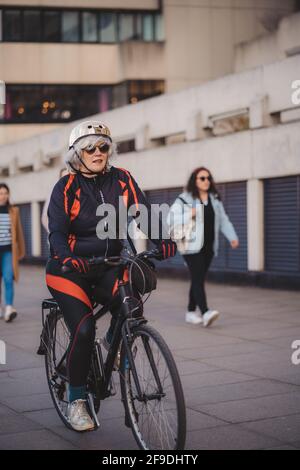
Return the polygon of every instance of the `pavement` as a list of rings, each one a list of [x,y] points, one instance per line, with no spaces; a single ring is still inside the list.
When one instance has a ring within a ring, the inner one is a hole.
[[[207,284],[207,290],[210,307],[218,309],[222,314],[219,320],[209,329],[185,324],[184,315],[189,285],[187,281],[160,279],[158,287],[146,304],[145,309],[148,320],[163,336],[174,354],[184,387],[187,411],[187,449],[201,450],[230,449],[300,449],[300,366],[292,363],[292,343],[300,338],[300,293],[276,290],[215,284]],[[22,266],[20,283],[16,286],[16,306],[20,315],[13,324],[6,324],[0,319],[0,339],[7,344],[7,365],[0,365],[0,449],[95,449],[99,450],[128,449],[138,449],[130,429],[124,426],[124,413],[119,394],[102,402],[99,414],[101,425],[97,432],[79,434],[66,429],[58,417],[51,401],[46,381],[43,358],[36,355],[41,327],[40,303],[43,298],[48,298],[49,294],[44,284],[44,273],[42,267]],[[107,326],[109,319],[101,319],[98,331],[100,336]]]

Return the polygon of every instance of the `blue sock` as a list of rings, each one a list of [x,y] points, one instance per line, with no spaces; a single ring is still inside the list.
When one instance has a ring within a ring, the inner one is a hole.
[[[69,402],[72,402],[79,399],[85,399],[86,397],[86,386],[79,386],[75,387],[73,386],[69,386]]]

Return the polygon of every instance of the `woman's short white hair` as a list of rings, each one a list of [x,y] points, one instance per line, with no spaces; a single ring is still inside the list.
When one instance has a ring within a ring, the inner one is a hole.
[[[116,143],[111,141],[108,137],[104,136],[94,135],[88,135],[90,136],[83,137],[76,142],[73,147],[66,152],[64,160],[68,171],[73,174],[80,169],[81,163],[78,157],[82,158],[83,154],[83,150],[96,146],[97,144],[104,143],[109,145],[108,160],[106,170],[109,171],[111,167],[110,161],[117,155],[117,147]]]

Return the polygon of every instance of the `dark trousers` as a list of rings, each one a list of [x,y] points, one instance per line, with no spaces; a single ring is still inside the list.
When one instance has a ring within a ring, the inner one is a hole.
[[[96,326],[93,314],[93,300],[102,305],[110,303],[111,322],[107,335],[111,337],[116,324],[118,315],[121,310],[121,302],[118,291],[118,279],[120,274],[123,274],[123,268],[107,266],[92,267],[88,273],[82,274],[75,271],[64,273],[61,270],[61,264],[56,259],[50,259],[47,264],[46,269],[46,280],[47,286],[51,294],[56,300],[64,317],[65,322],[69,330],[71,337],[67,357],[67,370],[71,387],[85,386],[91,362],[91,356],[94,344]],[[132,296],[140,301],[140,296],[133,286]],[[143,315],[143,308],[140,304],[139,315]]]
[[[95,322],[93,317],[92,294],[92,284],[99,284],[105,294],[105,302],[111,300],[114,295],[114,288],[117,277],[117,268],[107,268],[99,272],[97,269],[93,270],[86,274],[81,274],[75,271],[74,272],[62,273],[60,264],[57,260],[51,259],[47,262],[46,273],[46,280],[49,291],[56,300],[62,312],[71,335],[71,340],[68,351],[67,360],[67,367],[70,383],[70,385],[76,387],[85,385],[87,380],[95,336]],[[113,314],[111,328],[116,320],[116,316],[120,307],[116,301],[116,309],[110,312]]]
[[[199,253],[188,255],[184,255],[184,258],[188,266],[190,272],[191,280],[191,284],[190,288],[189,295],[188,311],[195,311],[197,306],[200,308],[202,315],[208,310],[206,294],[204,285],[207,272],[212,261],[214,255],[212,247],[203,247]]]

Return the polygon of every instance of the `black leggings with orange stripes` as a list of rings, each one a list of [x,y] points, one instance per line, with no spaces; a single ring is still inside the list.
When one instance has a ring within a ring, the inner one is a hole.
[[[67,360],[67,366],[70,383],[70,385],[76,387],[85,385],[87,380],[95,335],[95,325],[91,300],[92,292],[92,286],[96,284],[101,288],[102,297],[105,303],[109,301],[114,297],[114,306],[111,311],[112,315],[112,319],[110,328],[113,328],[120,306],[117,296],[116,289],[116,281],[118,277],[118,267],[94,267],[86,274],[82,274],[75,272],[62,273],[61,268],[61,264],[56,259],[50,259],[47,264],[46,269],[46,280],[47,286],[51,294],[58,304],[71,335],[71,339],[68,351]]]

